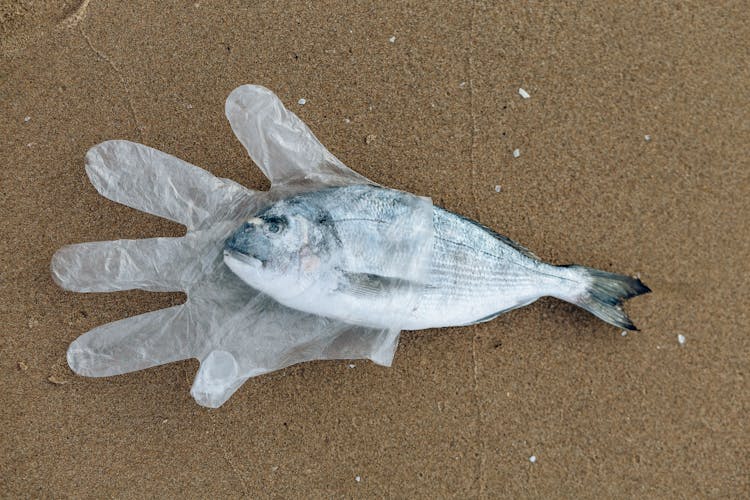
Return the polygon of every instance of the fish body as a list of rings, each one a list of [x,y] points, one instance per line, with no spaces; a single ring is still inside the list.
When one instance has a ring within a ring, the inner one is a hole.
[[[528,304],[544,296],[553,296],[579,305],[611,324],[630,329],[635,328],[620,307],[624,299],[650,291],[637,279],[580,266],[556,266],[544,262],[515,242],[470,219],[433,205],[424,199],[403,192],[367,185],[328,188],[283,199],[262,210],[240,227],[225,244],[224,260],[231,270],[247,283],[292,308],[365,326],[413,330],[438,327],[467,325],[490,320],[502,313]]]

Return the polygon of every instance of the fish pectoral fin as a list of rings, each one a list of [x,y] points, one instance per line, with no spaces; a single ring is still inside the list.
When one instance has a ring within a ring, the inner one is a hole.
[[[412,281],[398,278],[367,273],[353,273],[343,271],[336,291],[347,293],[358,296],[372,298],[402,293],[426,288],[426,285]]]

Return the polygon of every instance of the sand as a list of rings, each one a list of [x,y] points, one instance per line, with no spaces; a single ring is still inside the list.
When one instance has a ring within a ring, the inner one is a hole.
[[[0,235],[0,495],[4,497],[200,496],[301,497],[693,497],[750,495],[748,420],[750,172],[749,156],[750,12],[743,2],[699,2],[666,6],[607,1],[579,5],[389,2],[382,5],[333,1],[302,5],[284,2],[47,2],[4,2],[0,8]],[[246,82],[272,88],[343,162],[379,183],[428,196],[519,241],[554,263],[574,262],[640,276],[655,292],[630,303],[628,310],[641,331],[624,335],[568,304],[548,298],[479,326],[405,333],[391,369],[360,361],[307,363],[248,381],[222,409],[197,407],[188,393],[198,362],[189,361],[109,379],[80,379],[66,367],[65,348],[80,334],[103,323],[181,302],[181,294],[73,294],[56,288],[47,270],[54,249],[72,242],[181,234],[179,226],[107,201],[89,185],[82,166],[85,150],[103,140],[121,138],[142,142],[258,190],[269,186],[233,137],[222,111],[230,90]]]

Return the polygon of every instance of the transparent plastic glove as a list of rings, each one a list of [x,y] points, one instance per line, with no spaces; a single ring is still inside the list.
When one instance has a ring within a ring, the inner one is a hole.
[[[271,201],[292,194],[334,185],[373,184],[345,166],[320,144],[308,128],[267,88],[247,85],[234,90],[226,102],[226,114],[236,135],[272,183],[270,192],[252,191],[230,180],[217,178],[197,167],[149,147],[125,141],[109,141],[93,147],[86,155],[86,172],[98,192],[111,200],[182,224],[188,229],[185,237],[83,243],[64,247],[53,256],[51,267],[54,280],[65,289],[81,292],[106,292],[134,289],[187,292],[185,304],[102,325],[77,338],[69,347],[67,356],[70,367],[80,375],[95,377],[117,375],[189,358],[197,358],[201,363],[190,393],[201,406],[220,407],[248,378],[308,360],[365,358],[387,367],[392,361],[399,335],[398,327],[368,328],[291,309],[246,285],[225,266],[222,259],[224,241],[241,223]],[[430,200],[414,197],[424,204]]]

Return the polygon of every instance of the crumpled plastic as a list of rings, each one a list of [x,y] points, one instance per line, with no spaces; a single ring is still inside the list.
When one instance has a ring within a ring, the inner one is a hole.
[[[77,374],[90,377],[113,376],[194,357],[201,362],[190,393],[200,406],[219,407],[249,378],[305,361],[328,359],[368,359],[383,366],[391,365],[400,333],[399,324],[373,328],[292,309],[245,284],[227,268],[222,259],[224,241],[243,221],[274,200],[325,187],[374,183],[346,167],[319,142],[305,124],[268,89],[247,84],[234,90],[227,99],[225,113],[236,136],[271,182],[270,192],[254,191],[150,147],[126,141],[107,141],[92,148],[86,155],[86,172],[99,193],[113,201],[180,223],[188,229],[185,236],[83,243],[62,247],[51,259],[52,278],[64,289],[80,292],[108,292],[135,289],[154,291],[184,291],[188,297],[184,304],[105,324],[82,335],[70,344],[67,354],[68,365]],[[395,260],[392,264],[417,280],[424,279],[431,245],[432,207],[429,199],[411,195],[419,209],[409,223],[424,230],[404,233],[404,227],[390,228],[399,247],[386,249]]]

